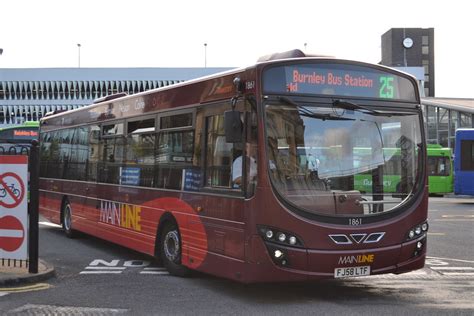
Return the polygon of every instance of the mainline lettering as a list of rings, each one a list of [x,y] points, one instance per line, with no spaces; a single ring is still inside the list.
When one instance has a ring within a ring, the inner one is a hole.
[[[136,231],[141,231],[141,208],[137,206],[125,204],[105,201],[101,201],[100,210],[100,222],[106,223],[121,227],[126,228],[132,229]]]
[[[374,262],[374,257],[373,253],[368,255],[346,256],[343,256],[339,258],[339,260],[338,264],[345,264],[364,263],[370,263]]]

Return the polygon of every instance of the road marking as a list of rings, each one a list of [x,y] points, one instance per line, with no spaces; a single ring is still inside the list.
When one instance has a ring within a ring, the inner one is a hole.
[[[458,270],[462,271],[467,270],[474,270],[474,267],[430,267],[431,269],[436,270]]]
[[[7,314],[18,315],[109,315],[124,314],[130,311],[127,309],[107,308],[99,308],[67,306],[43,305],[27,304],[12,310],[8,311]]]
[[[98,270],[100,271],[94,270],[96,271],[81,271],[80,274],[120,274],[124,271],[123,270],[119,271],[113,270],[114,271],[106,270],[108,271]]]
[[[127,268],[123,267],[100,267],[88,266],[84,269],[99,270],[124,270]]]
[[[465,222],[474,221],[474,219],[466,219],[453,218],[449,219],[435,219],[431,221],[437,221],[435,222],[442,221],[450,221],[454,222],[459,221]]]
[[[474,276],[474,272],[441,272],[443,275],[448,276]]]
[[[80,274],[119,274],[123,272],[126,268],[124,267],[102,267],[88,266],[84,269],[89,270],[93,270],[91,271],[81,271]]]
[[[437,236],[444,236],[447,234],[443,233],[432,233],[428,232],[428,235]]]
[[[474,218],[474,215],[455,215],[449,214],[451,215],[442,215],[443,218],[460,218],[458,217],[463,218]]]
[[[144,270],[139,273],[141,274],[145,274],[162,275],[169,275],[169,272],[165,269],[167,268],[157,267],[152,267],[148,268],[144,268]]]
[[[47,289],[51,287],[52,286],[46,283],[38,283],[36,284],[19,287],[4,288],[0,288],[0,293],[1,293],[0,297],[10,293],[18,293],[34,291],[42,290]]]
[[[448,258],[436,257],[427,256],[426,258],[429,259],[446,260],[454,261],[459,262],[470,263],[474,263],[474,261],[469,260],[455,259]]]

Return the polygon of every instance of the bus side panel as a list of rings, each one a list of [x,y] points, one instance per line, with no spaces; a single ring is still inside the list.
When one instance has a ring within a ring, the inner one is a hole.
[[[53,223],[60,224],[60,212],[61,202],[60,195],[52,192],[40,191],[39,194],[39,213],[44,217]]]
[[[40,214],[52,222],[60,225],[60,215],[62,199],[62,195],[58,193],[58,187],[50,180],[40,179],[40,184],[39,186],[41,189],[39,193],[39,210]]]
[[[243,220],[244,212],[244,199],[231,199],[214,196],[200,196],[198,200],[194,195],[184,195],[181,203],[187,205],[187,209],[182,207],[180,212],[176,213],[182,236],[183,250],[183,254],[182,261],[184,265],[197,270],[214,274],[230,278],[234,278],[234,274],[225,263],[224,257],[233,262],[243,262],[245,254],[244,249],[245,232]]]
[[[440,194],[453,192],[453,188],[452,177],[434,176],[429,176],[429,193],[442,193]]]
[[[460,195],[474,195],[474,171],[458,171],[455,176],[455,194]]]
[[[474,195],[474,158],[472,155],[474,148],[474,128],[465,128],[456,130],[455,151],[454,161],[455,169],[454,192],[458,195]]]

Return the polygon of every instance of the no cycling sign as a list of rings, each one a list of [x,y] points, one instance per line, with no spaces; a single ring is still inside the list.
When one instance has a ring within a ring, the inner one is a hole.
[[[28,206],[27,196],[28,172],[28,157],[23,155],[19,156],[0,156],[0,258],[9,259],[16,259],[27,260],[27,240],[28,214],[27,210]]]

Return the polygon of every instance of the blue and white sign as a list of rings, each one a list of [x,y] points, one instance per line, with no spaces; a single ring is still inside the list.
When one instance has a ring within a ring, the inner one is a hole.
[[[125,185],[131,185],[138,186],[140,182],[140,168],[136,167],[121,167],[120,170],[120,184]]]

